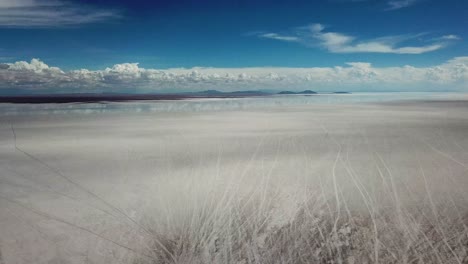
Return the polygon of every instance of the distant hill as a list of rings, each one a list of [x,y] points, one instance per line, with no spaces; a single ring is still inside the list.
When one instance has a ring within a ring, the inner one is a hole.
[[[336,91],[338,92],[333,92],[333,94],[351,94],[351,92],[341,91]]]
[[[276,94],[288,95],[292,95],[297,94],[297,95],[306,94],[317,94],[317,92],[310,90],[306,90],[298,92],[288,91],[282,91]]]
[[[193,94],[208,95],[219,95],[225,93],[217,90],[205,90],[203,91],[190,93]]]
[[[310,90],[305,90],[301,92],[298,93],[301,94],[317,94],[317,92]]]
[[[271,93],[268,93],[260,91],[250,90],[240,91],[226,92],[215,90],[207,90],[198,92],[183,93],[186,94],[200,96],[257,96],[268,95]]]

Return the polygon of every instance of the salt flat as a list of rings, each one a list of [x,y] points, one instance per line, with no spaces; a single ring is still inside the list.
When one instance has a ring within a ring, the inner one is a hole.
[[[468,245],[468,102],[462,98],[458,100],[429,100],[370,103],[296,104],[281,104],[252,108],[205,109],[201,111],[144,111],[86,111],[86,105],[60,105],[37,111],[20,111],[21,106],[9,106],[0,119],[0,263],[151,263],[175,262],[180,263],[288,263],[325,262],[330,259],[347,263],[379,262],[384,263],[439,263],[466,263]],[[322,247],[316,245],[305,234],[310,231],[313,238],[324,231]],[[323,224],[324,228],[316,234],[310,230]]]

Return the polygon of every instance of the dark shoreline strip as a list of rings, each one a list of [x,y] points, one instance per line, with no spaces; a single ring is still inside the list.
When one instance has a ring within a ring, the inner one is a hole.
[[[245,96],[201,96],[179,95],[120,95],[116,96],[110,95],[97,95],[75,96],[71,95],[69,96],[0,96],[0,103],[28,104],[67,103],[86,103],[109,102],[141,101],[158,100],[181,100],[185,99],[206,98],[239,98]]]

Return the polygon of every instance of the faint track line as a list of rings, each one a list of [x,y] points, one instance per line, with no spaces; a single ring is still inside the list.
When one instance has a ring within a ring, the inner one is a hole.
[[[418,139],[421,141],[426,145],[432,149],[433,151],[446,158],[458,164],[466,169],[468,169],[468,165],[462,162],[461,162],[453,157],[449,154],[440,150],[429,143],[425,140],[421,139]]]
[[[147,233],[152,238],[154,242],[158,244],[164,252],[170,256],[173,261],[176,262],[176,260],[172,253],[166,248],[162,242],[155,238],[153,234],[147,229],[140,224],[132,218],[122,210],[118,208],[99,196],[78,183],[72,180],[68,177],[55,168],[51,166],[47,163],[38,158],[24,150],[18,147],[17,142],[17,137],[16,132],[11,122],[10,125],[14,140],[14,146],[16,150],[22,153],[31,159],[41,164],[59,176],[75,186],[86,193],[105,204],[105,205],[119,213],[134,224],[139,228]]]
[[[0,195],[0,199],[2,199],[23,209],[45,218],[51,220],[70,226],[95,236],[111,243],[117,246],[139,255],[147,257],[150,259],[155,260],[153,256],[140,252],[134,249],[120,243],[104,236],[87,228],[80,226],[66,220],[39,210],[27,206],[19,202]]]

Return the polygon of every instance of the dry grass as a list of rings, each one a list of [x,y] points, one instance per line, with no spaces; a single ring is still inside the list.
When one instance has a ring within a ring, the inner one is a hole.
[[[316,193],[311,194],[307,201],[297,207],[292,215],[278,219],[279,211],[285,209],[277,207],[280,195],[254,190],[240,199],[236,194],[212,197],[199,207],[187,200],[183,215],[167,213],[167,220],[164,224],[153,222],[147,225],[155,227],[152,231],[152,238],[149,242],[148,257],[138,258],[134,263],[443,263],[468,263],[468,214],[464,213],[454,204],[406,206],[388,206],[366,210],[353,210],[341,199],[341,211],[337,211],[337,202],[332,199],[325,199]]]

